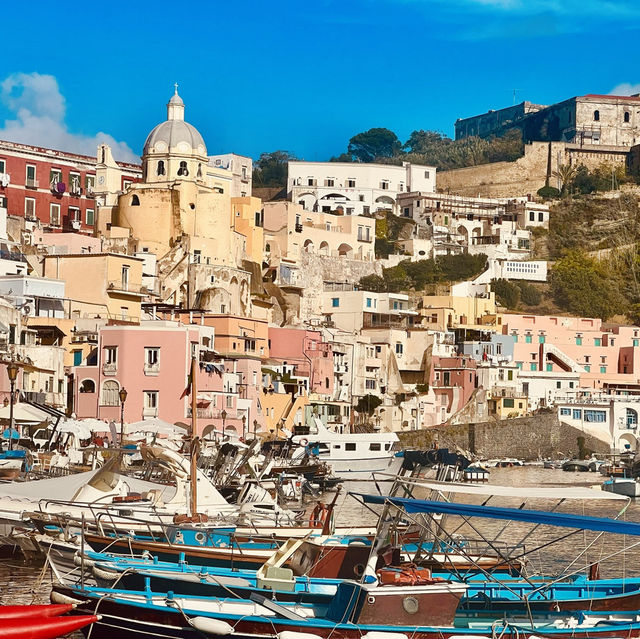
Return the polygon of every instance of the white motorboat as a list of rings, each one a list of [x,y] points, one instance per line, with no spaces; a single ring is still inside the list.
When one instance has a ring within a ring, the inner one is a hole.
[[[371,479],[374,473],[384,473],[394,475],[398,472],[402,463],[402,457],[396,457],[399,440],[395,432],[358,433],[337,433],[328,429],[319,418],[314,418],[317,433],[294,437],[293,441],[303,446],[317,447],[319,460],[329,463],[335,476],[344,480],[354,480]]]
[[[613,477],[602,483],[602,490],[624,496],[634,498],[640,497],[640,482],[633,478]]]

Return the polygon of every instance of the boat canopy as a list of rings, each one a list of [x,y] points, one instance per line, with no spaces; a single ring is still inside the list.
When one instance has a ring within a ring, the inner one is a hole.
[[[606,532],[636,536],[640,536],[640,523],[619,520],[607,518],[577,515],[565,513],[488,506],[460,503],[390,497],[352,493],[351,494],[369,504],[383,504],[390,503],[408,513],[438,513],[468,517],[475,517],[508,521],[516,521],[570,528]]]
[[[489,484],[477,484],[411,480],[401,478],[402,483],[432,490],[440,491],[446,493],[462,493],[472,495],[521,498],[526,499],[547,499],[562,500],[567,499],[614,501],[627,501],[628,497],[600,490],[591,488],[564,486],[560,487],[524,486],[504,486]]]

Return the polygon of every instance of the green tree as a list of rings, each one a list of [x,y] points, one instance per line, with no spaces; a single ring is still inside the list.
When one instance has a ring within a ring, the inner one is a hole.
[[[552,172],[552,176],[558,179],[561,183],[561,187],[560,191],[561,195],[566,195],[569,188],[574,180],[576,173],[576,167],[568,164],[560,164],[556,170]]]
[[[491,282],[491,289],[495,294],[498,302],[503,306],[512,310],[517,308],[520,301],[521,291],[517,284],[515,284],[505,279],[493,279]]]
[[[564,257],[556,262],[551,272],[550,280],[552,293],[556,304],[565,310],[584,317],[597,317],[606,320],[613,315],[624,312],[627,307],[627,302],[620,292],[619,284],[607,263],[599,261],[580,250],[572,250]]]
[[[539,289],[535,286],[529,283],[525,282],[519,282],[518,285],[521,295],[520,294],[521,301],[525,304],[529,306],[536,306],[540,304],[542,300],[542,295]]]
[[[396,134],[388,129],[384,128],[373,128],[358,134],[350,138],[347,152],[353,159],[363,162],[372,162],[379,158],[391,158],[398,154],[401,150],[401,144]]]
[[[253,180],[255,185],[261,187],[286,187],[288,170],[288,161],[298,159],[286,151],[279,150],[267,153],[262,153],[259,158],[254,164],[253,171]]]
[[[384,278],[376,274],[372,274],[370,275],[364,276],[359,280],[358,287],[360,290],[364,290],[374,292],[381,292],[386,291],[387,286],[386,282]]]
[[[360,413],[365,413],[372,416],[376,408],[382,404],[382,399],[376,396],[371,394],[367,394],[367,395],[360,397],[356,405],[356,410]]]

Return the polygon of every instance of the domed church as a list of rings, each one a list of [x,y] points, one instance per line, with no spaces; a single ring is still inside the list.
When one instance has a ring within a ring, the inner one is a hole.
[[[110,213],[110,225],[104,224],[106,238],[127,240],[129,250],[137,254],[151,254],[156,256],[161,300],[185,307],[194,307],[198,299],[207,298],[207,309],[218,312],[247,312],[250,304],[249,294],[250,274],[241,267],[247,256],[248,233],[260,235],[250,241],[262,247],[262,228],[245,229],[240,222],[238,210],[250,209],[254,218],[253,208],[261,208],[261,201],[251,196],[232,198],[235,172],[231,170],[231,161],[237,157],[251,164],[251,159],[233,155],[209,157],[203,137],[193,125],[185,121],[185,105],[175,84],[175,90],[167,105],[167,119],[152,129],[145,141],[142,157],[143,181],[127,186]],[[232,158],[226,165],[219,158]]]

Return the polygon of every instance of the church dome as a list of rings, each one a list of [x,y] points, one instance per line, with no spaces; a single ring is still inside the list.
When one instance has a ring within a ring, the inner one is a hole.
[[[182,155],[194,155],[206,158],[207,150],[203,138],[197,129],[192,125],[184,121],[184,102],[177,92],[177,87],[167,106],[167,120],[159,124],[151,131],[146,140],[143,149],[143,156],[156,153],[162,154],[175,153]]]

